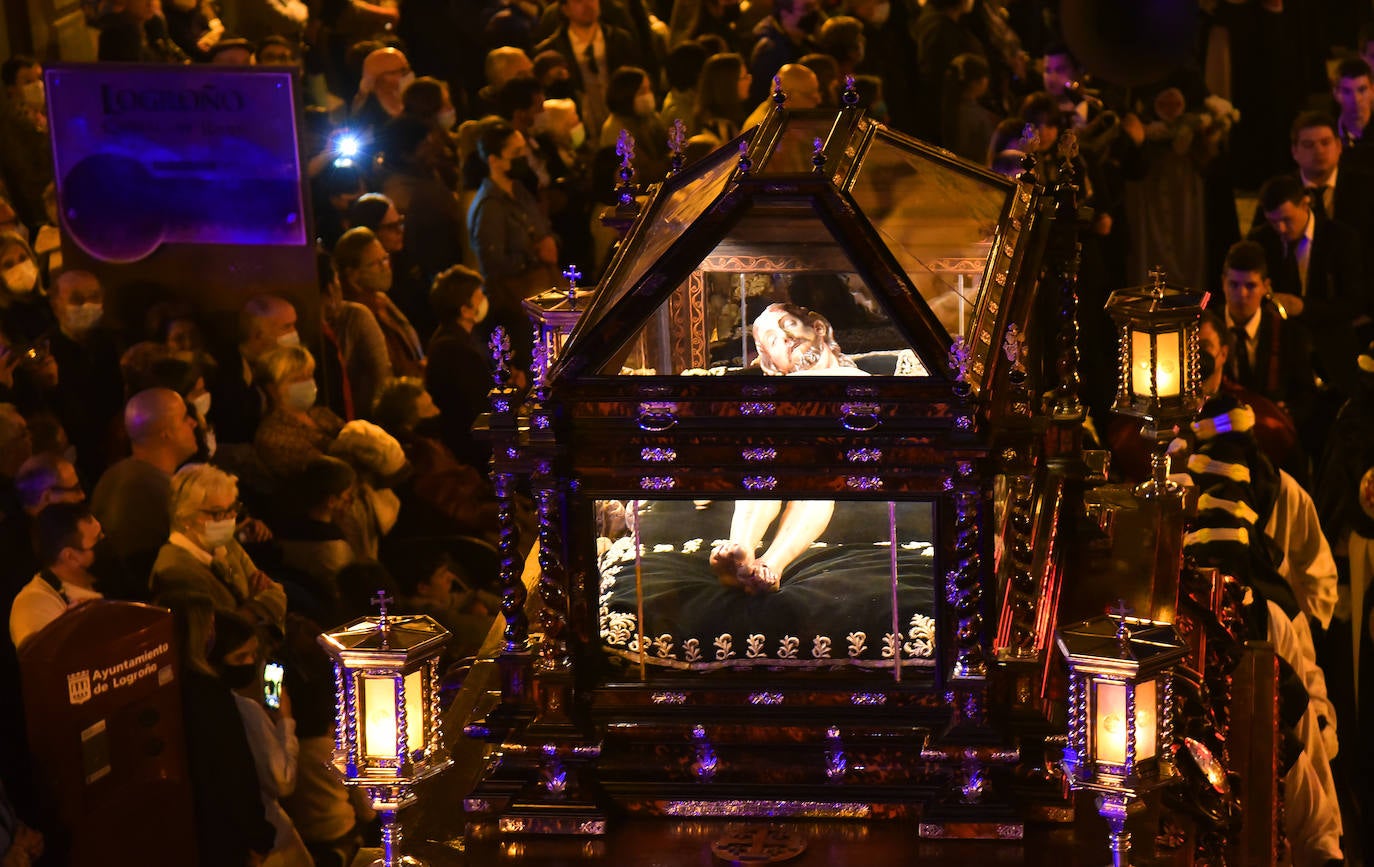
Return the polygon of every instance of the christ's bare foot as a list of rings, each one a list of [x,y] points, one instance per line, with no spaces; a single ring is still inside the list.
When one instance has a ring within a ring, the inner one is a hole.
[[[746,593],[759,594],[778,592],[780,588],[780,578],[769,565],[761,560],[756,560],[747,573],[741,573],[739,581]]]
[[[709,560],[711,567],[723,586],[748,590],[748,582],[754,568],[754,558],[752,553],[739,543],[726,541],[712,551]]]

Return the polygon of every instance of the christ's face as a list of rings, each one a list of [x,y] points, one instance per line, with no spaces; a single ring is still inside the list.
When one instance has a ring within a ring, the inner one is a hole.
[[[834,365],[834,360],[827,348],[828,325],[821,318],[804,319],[777,305],[772,305],[756,318],[753,327],[753,334],[759,354],[777,376]]]

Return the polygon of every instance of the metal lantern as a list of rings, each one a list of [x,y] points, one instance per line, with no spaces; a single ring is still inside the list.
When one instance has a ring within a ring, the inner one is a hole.
[[[401,837],[395,814],[414,800],[413,785],[447,768],[452,762],[443,740],[439,706],[440,656],[451,634],[429,616],[389,616],[387,606],[392,600],[380,591],[372,603],[380,608],[378,616],[360,618],[319,637],[319,642],[334,661],[336,696],[336,719],[334,764],[346,785],[365,788],[374,808],[382,814],[384,858],[375,863],[390,867],[421,862],[399,854]]]
[[[1063,760],[1074,788],[1098,792],[1098,810],[1109,823],[1114,866],[1123,867],[1129,863],[1130,835],[1124,829],[1129,802],[1173,773],[1168,757],[1172,736],[1173,666],[1185,656],[1188,650],[1173,624],[1134,618],[1119,613],[1106,615],[1058,630],[1056,642],[1069,667],[1069,737]]]
[[[536,353],[546,367],[551,367],[559,355],[570,334],[590,302],[595,289],[579,288],[578,283],[583,275],[575,266],[570,266],[562,272],[569,285],[567,289],[555,287],[521,302],[526,314],[534,325]]]
[[[1105,307],[1117,326],[1119,338],[1119,378],[1114,411],[1141,419],[1146,423],[1142,435],[1154,442],[1151,479],[1136,488],[1136,493],[1148,497],[1177,493],[1179,487],[1168,481],[1168,459],[1165,449],[1173,437],[1175,427],[1192,420],[1202,399],[1202,380],[1199,361],[1199,330],[1201,313],[1209,295],[1167,285],[1162,270],[1151,271],[1152,285],[1118,290],[1111,295]]]

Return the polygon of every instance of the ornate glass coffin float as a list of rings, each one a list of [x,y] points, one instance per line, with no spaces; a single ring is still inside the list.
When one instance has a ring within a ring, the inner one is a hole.
[[[763,124],[654,188],[559,355],[537,371],[529,400],[517,407],[512,389],[497,387],[489,420],[497,494],[508,497],[521,475],[530,478],[539,517],[538,615],[528,623],[513,545],[505,546],[507,594],[502,703],[467,731],[495,743],[488,774],[466,806],[495,817],[506,833],[600,833],[609,808],[658,815],[919,816],[922,834],[1017,838],[1021,820],[1002,801],[992,777],[1018,759],[1016,739],[992,723],[989,682],[997,630],[992,453],[1030,413],[1019,352],[1055,204],[1042,188],[1000,177],[875,123],[859,109],[791,111],[779,105]]]

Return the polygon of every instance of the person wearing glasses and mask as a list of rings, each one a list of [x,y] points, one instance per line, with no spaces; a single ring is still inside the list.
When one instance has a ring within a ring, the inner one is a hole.
[[[259,624],[281,630],[286,610],[286,596],[283,587],[258,569],[235,537],[241,508],[236,477],[207,464],[187,464],[172,479],[171,531],[154,564],[150,586],[156,597],[196,594],[208,595],[217,610],[235,611]]]
[[[333,254],[333,263],[344,298],[362,304],[373,313],[385,337],[387,352],[395,375],[422,376],[425,364],[423,347],[416,329],[390,296],[394,283],[391,257],[377,235],[370,229],[361,226],[347,231],[336,245]],[[359,412],[365,412],[369,407],[356,407]]]

